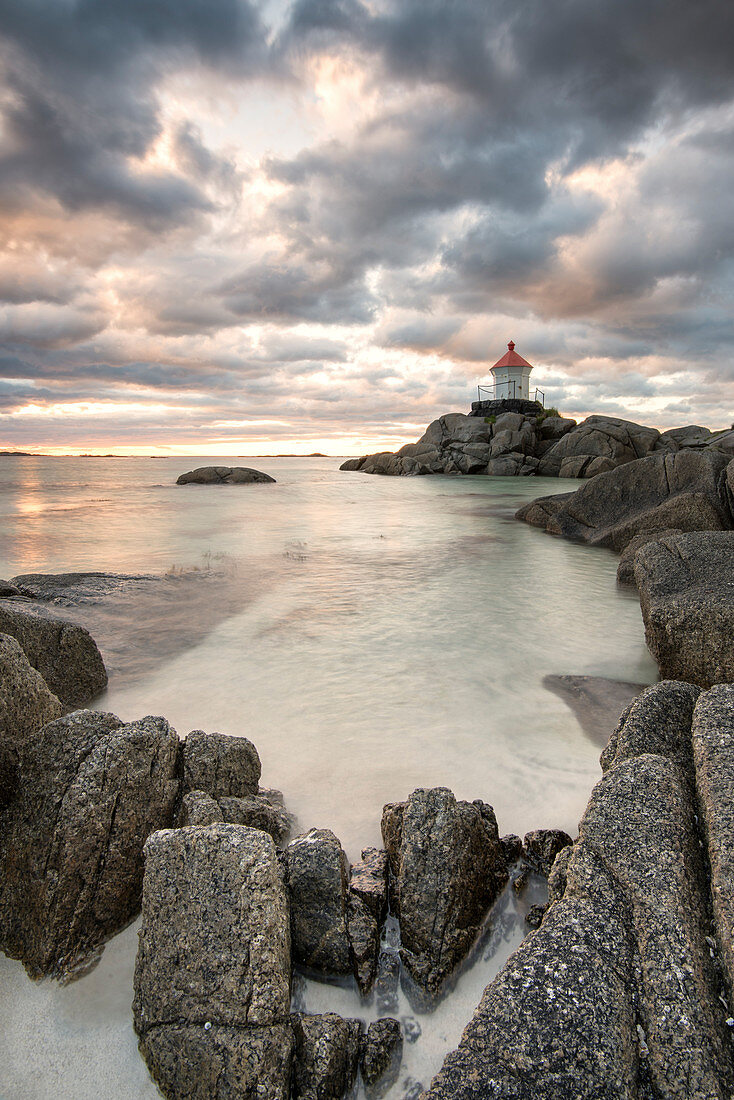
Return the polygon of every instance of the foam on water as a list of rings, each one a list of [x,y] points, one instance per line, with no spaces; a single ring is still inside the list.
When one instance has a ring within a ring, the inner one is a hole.
[[[545,674],[575,673],[652,683],[657,671],[646,650],[637,600],[616,590],[614,555],[557,540],[511,519],[515,508],[533,496],[576,488],[576,483],[530,479],[452,478],[389,479],[337,472],[334,460],[247,461],[278,477],[277,486],[175,487],[186,461],[5,459],[0,468],[0,573],[94,569],[139,572],[224,562],[232,594],[231,608],[197,631],[197,607],[140,603],[135,643],[141,649],[133,675],[122,665],[97,705],[130,720],[148,713],[164,714],[183,735],[194,727],[247,736],[257,745],[263,764],[263,785],[281,787],[302,828],[333,828],[353,860],[366,845],[378,844],[381,807],[421,786],[446,785],[460,797],[493,803],[502,833],[552,825],[573,833],[598,772],[598,752],[560,698],[542,687]],[[99,969],[67,989],[31,985],[18,965],[4,960],[0,969],[0,1096],[151,1097],[123,1004],[130,1001],[134,938],[128,931],[107,948]],[[522,935],[522,921],[511,920],[512,898],[505,900],[503,939],[460,979],[458,990],[430,1017],[422,1018],[423,1035],[406,1056],[406,1071],[425,1084],[457,1040],[488,979]],[[305,1000],[309,1011],[331,1010],[370,1017],[354,992],[308,983]],[[183,640],[164,660],[155,650],[162,632],[152,624],[147,664],[145,615],[172,615]],[[44,1038],[44,1057],[38,1063],[33,1027]],[[112,1092],[98,1091],[99,1080],[115,1081]]]

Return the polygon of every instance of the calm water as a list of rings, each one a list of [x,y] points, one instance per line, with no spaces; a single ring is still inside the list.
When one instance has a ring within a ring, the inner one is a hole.
[[[129,720],[151,713],[165,715],[182,735],[196,727],[250,737],[261,753],[264,785],[280,787],[302,826],[334,829],[352,860],[367,845],[378,843],[382,803],[405,798],[416,786],[447,785],[460,797],[492,802],[503,833],[548,825],[574,831],[598,772],[598,753],[561,700],[541,686],[547,673],[589,674],[652,683],[657,671],[646,650],[637,598],[617,592],[614,555],[557,540],[511,519],[518,505],[541,494],[575,489],[578,483],[530,478],[382,478],[339,472],[337,459],[241,459],[277,477],[276,486],[176,487],[179,472],[222,459],[0,459],[0,575],[87,570],[170,574],[165,599],[132,594],[118,611],[87,612],[111,672],[109,689],[96,705]],[[0,1097],[156,1097],[135,1049],[129,1011],[136,931],[131,928],[109,945],[97,970],[71,987],[31,984],[18,964],[0,959]],[[486,982],[522,936],[515,899],[506,897],[480,961],[462,977],[458,990],[431,1017],[422,1017],[423,1037],[406,1051],[406,1073],[427,1085],[447,1049],[455,1044]],[[351,992],[308,984],[306,1007],[374,1017]],[[198,600],[174,582],[214,569],[218,598]]]

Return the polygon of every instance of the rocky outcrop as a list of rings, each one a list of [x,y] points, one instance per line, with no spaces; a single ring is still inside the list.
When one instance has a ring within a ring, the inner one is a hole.
[[[380,1100],[390,1089],[398,1077],[402,1058],[403,1044],[402,1028],[398,1020],[391,1018],[381,1018],[371,1023],[362,1039],[361,1047],[360,1068],[368,1100]]]
[[[654,447],[660,436],[659,430],[616,418],[596,415],[588,418],[558,441],[542,457],[538,471],[541,476],[588,477],[607,469],[612,469],[645,456]]]
[[[548,878],[557,855],[565,848],[573,843],[572,838],[562,830],[552,829],[532,830],[526,834],[523,841],[524,859],[530,869],[534,872]]]
[[[146,718],[124,726],[114,715],[80,710],[49,724],[18,747],[17,788],[3,813],[0,834],[0,946],[10,957],[21,959],[31,976],[68,977],[95,960],[104,942],[127,925],[139,910],[143,872],[143,845],[150,832],[171,824],[178,787],[176,772],[178,737],[163,718]]]
[[[48,688],[42,676],[31,665],[17,641],[9,635],[0,634],[0,741],[10,748],[23,741],[46,724],[61,716],[62,706],[59,700]]]
[[[251,468],[237,467],[212,466],[198,468],[180,475],[177,479],[176,484],[202,484],[206,485],[264,483],[275,483],[275,479],[265,473]]]
[[[618,584],[635,586],[634,561],[638,550],[649,543],[654,542],[666,537],[683,533],[678,528],[670,528],[659,531],[645,531],[631,539],[621,553],[616,576]]]
[[[32,607],[25,603],[21,607],[12,600],[1,600],[0,605],[0,633],[11,635],[19,643],[31,665],[40,673],[49,689],[67,707],[79,707],[93,699],[107,686],[107,675],[103,661],[96,644],[90,634],[82,627],[59,618],[47,609]]]
[[[684,680],[704,686],[734,680],[734,532],[713,531],[670,535],[642,547],[635,556],[634,567],[644,622],[647,644],[657,663],[662,677]]]
[[[238,1097],[244,1100],[288,1100],[294,1041],[289,1019],[290,995],[290,936],[287,900],[272,839],[263,832],[227,823],[157,832],[146,842],[142,925],[135,971],[133,1013],[142,1054],[156,1083],[167,1100],[209,1100],[213,1097]]]
[[[291,1018],[295,1039],[295,1052],[292,1100],[341,1100],[350,1094],[356,1080],[359,1060],[361,1024],[358,1019],[345,1019],[334,1013],[312,1015],[296,1014]]]
[[[352,968],[347,927],[348,884],[349,864],[338,839],[330,830],[313,830],[294,839],[284,851],[291,908],[291,931],[293,958],[295,962],[314,970],[329,974],[347,974]]]
[[[487,990],[456,1051],[449,1055],[426,1095],[431,1100],[478,1100],[487,1096],[603,1098],[698,1100],[730,1097],[734,1083],[728,1006],[722,993],[716,955],[725,959],[732,921],[731,824],[721,799],[730,800],[732,738],[721,735],[734,724],[734,689],[718,687],[699,697],[699,688],[665,681],[647,690],[630,706],[602,759],[607,772],[592,794],[574,847],[564,849],[553,868],[552,902],[538,931],[530,935]],[[699,822],[703,822],[709,860],[704,857]],[[718,939],[711,937],[712,911]]]
[[[430,474],[487,474],[497,476],[538,476],[589,479],[654,453],[671,454],[684,450],[734,455],[734,431],[717,433],[695,426],[674,429],[662,434],[656,429],[609,416],[593,415],[578,425],[575,420],[548,414],[534,402],[501,402],[474,402],[470,416],[457,413],[446,414],[432,422],[419,441],[405,445],[395,452],[385,452],[349,459],[342,464],[340,470],[397,476],[410,476]]]
[[[636,535],[674,527],[686,531],[728,529],[734,523],[724,498],[726,457],[710,450],[703,452],[685,450],[672,454],[653,454],[596,477],[561,502],[555,496],[535,501],[517,511],[517,518],[545,528],[547,532],[621,551]]]
[[[387,805],[383,810],[382,831],[394,882],[394,904],[400,923],[403,962],[414,982],[432,999],[440,995],[447,980],[472,947],[487,913],[507,880],[507,871],[493,810],[483,802],[458,802],[446,788],[417,789],[405,803]]]
[[[184,785],[187,790],[203,790],[217,800],[230,797],[247,798],[257,794],[261,770],[261,762],[256,748],[247,738],[231,736],[219,733],[206,733],[200,730],[190,732],[184,744]]]
[[[17,586],[19,594],[27,598],[56,605],[73,607],[97,603],[110,596],[118,596],[138,591],[148,594],[152,585],[160,584],[161,579],[152,574],[124,574],[93,571],[55,574],[24,574],[14,577],[12,583]]]
[[[287,841],[293,826],[294,819],[281,805],[272,803],[267,796],[260,794],[246,798],[221,798],[217,801],[204,791],[194,790],[187,793],[183,798],[179,818],[179,826],[196,825],[207,825],[219,822],[232,823],[263,830],[269,834],[279,847]]]
[[[692,726],[692,745],[696,779],[697,801],[709,863],[714,924],[729,1004],[734,1005],[734,819],[731,812],[732,790],[734,786],[734,684],[716,686],[700,697],[694,712]]]

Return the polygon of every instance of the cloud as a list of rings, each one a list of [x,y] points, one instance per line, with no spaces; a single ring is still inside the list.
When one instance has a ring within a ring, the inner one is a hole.
[[[729,419],[734,387],[731,310],[734,287],[734,73],[730,56],[734,10],[720,0],[564,0],[552,5],[543,0],[379,0],[314,0],[258,5],[245,0],[180,0],[173,15],[168,0],[0,0],[3,69],[0,102],[0,363],[3,409],[14,434],[63,421],[70,435],[90,430],[95,408],[120,409],[120,431],[253,436],[251,430],[310,434],[313,424],[398,430],[469,402],[475,380],[514,337],[552,401],[570,412],[598,408],[664,423],[691,407],[693,419]]]

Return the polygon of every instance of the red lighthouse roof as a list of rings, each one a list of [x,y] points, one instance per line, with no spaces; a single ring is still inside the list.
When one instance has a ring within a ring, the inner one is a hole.
[[[532,370],[532,365],[514,351],[515,343],[511,340],[508,344],[508,351],[490,369],[505,367],[530,367]]]

